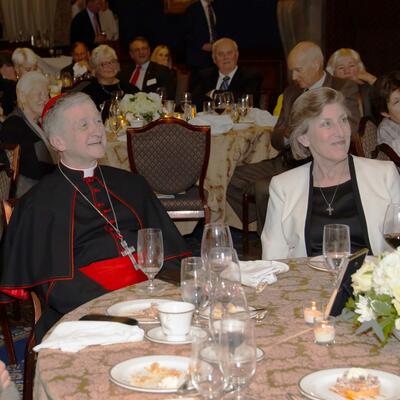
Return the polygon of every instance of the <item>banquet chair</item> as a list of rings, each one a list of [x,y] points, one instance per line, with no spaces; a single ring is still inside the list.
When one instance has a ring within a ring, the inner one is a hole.
[[[361,157],[372,158],[376,158],[377,136],[377,127],[372,120],[365,116],[361,118],[359,126],[359,132],[352,135],[351,144],[351,152],[357,156]]]
[[[165,208],[171,219],[176,220],[195,220],[204,218],[207,223],[211,219],[204,189],[204,181],[208,165],[210,150],[210,126],[194,126],[180,119],[172,118],[163,118],[152,122],[141,128],[128,128],[127,133],[127,144],[130,167],[132,171],[141,175],[145,178]]]
[[[30,291],[30,296],[34,311],[34,320],[32,325],[32,329],[28,338],[25,350],[24,367],[24,377],[23,396],[23,400],[31,400],[33,397],[33,383],[36,359],[36,354],[33,350],[35,343],[35,339],[34,328],[42,313],[41,303],[37,295],[32,291]],[[17,199],[11,199],[9,200],[2,200],[2,208],[3,216],[6,226],[8,225]]]
[[[394,162],[399,169],[400,165],[400,158],[396,152],[387,144],[385,143],[381,143],[383,144],[378,145],[376,149],[377,153],[377,159],[382,160],[388,160]]]

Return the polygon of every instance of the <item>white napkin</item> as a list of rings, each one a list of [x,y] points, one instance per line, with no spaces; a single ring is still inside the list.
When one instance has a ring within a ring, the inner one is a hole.
[[[211,135],[219,135],[227,132],[233,128],[233,122],[230,116],[224,115],[203,114],[194,118],[189,121],[190,124],[200,126],[211,126]]]
[[[75,77],[79,77],[83,75],[88,72],[87,67],[84,65],[77,62],[77,63],[74,64],[73,69],[74,75]]]
[[[104,345],[139,341],[143,340],[144,335],[144,331],[137,326],[132,326],[120,323],[99,321],[71,321],[60,323],[54,330],[47,339],[40,344],[34,347],[34,351],[38,352],[42,348],[60,349],[66,352],[76,352],[90,345]]]
[[[249,112],[244,122],[248,120],[253,121],[256,125],[261,126],[268,126],[272,127],[275,126],[278,118],[271,115],[268,111],[259,109],[257,108],[252,108]]]
[[[261,283],[265,282],[269,284],[274,284],[277,280],[276,274],[277,274],[289,271],[289,266],[281,262],[273,261],[257,260],[255,261],[240,261],[240,265],[241,275],[242,284],[248,286],[252,287],[256,287]]]

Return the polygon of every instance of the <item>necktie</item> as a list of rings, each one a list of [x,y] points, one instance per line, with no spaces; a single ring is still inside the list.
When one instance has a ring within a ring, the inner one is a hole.
[[[230,77],[228,76],[224,76],[223,80],[220,86],[219,90],[223,91],[227,91],[228,90]]]
[[[139,65],[137,65],[134,72],[133,73],[129,81],[131,86],[135,86],[138,80],[140,74],[141,66]]]
[[[217,39],[216,26],[216,22],[214,10],[210,4],[208,4],[207,7],[208,18],[209,24],[210,38],[210,42],[212,43]]]
[[[97,36],[101,34],[101,31],[98,20],[97,19],[97,15],[93,15],[93,19],[95,34]]]

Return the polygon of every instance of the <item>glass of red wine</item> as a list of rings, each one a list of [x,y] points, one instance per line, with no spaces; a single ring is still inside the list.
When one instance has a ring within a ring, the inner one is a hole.
[[[225,97],[223,93],[219,92],[221,93],[215,93],[213,98],[215,106],[214,111],[218,113],[218,114],[222,114],[225,110],[226,105],[225,101]]]
[[[400,246],[400,204],[391,203],[388,207],[386,211],[384,222],[383,232],[385,240],[389,245],[395,249]]]

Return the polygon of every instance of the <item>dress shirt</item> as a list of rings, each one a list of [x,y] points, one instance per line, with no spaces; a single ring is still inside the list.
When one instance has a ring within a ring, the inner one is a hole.
[[[100,34],[101,34],[101,28],[99,23],[95,14],[88,9],[86,9],[90,18],[92,25],[94,31],[96,36]],[[98,29],[95,28],[97,27]]]
[[[215,13],[212,6],[208,2],[207,0],[201,0],[201,4],[203,7],[207,22],[209,33],[210,39],[210,43],[212,43],[217,38],[213,38],[211,26],[211,23],[209,14],[208,9],[210,9],[210,10],[213,14],[214,21],[216,22],[216,18]]]
[[[135,86],[141,90],[142,90],[145,76],[147,71],[148,66],[150,61],[148,61],[141,65],[141,67],[138,79]]]
[[[326,77],[326,73],[324,71],[323,75],[320,80],[319,80],[309,87],[308,90],[317,89],[322,87]]]
[[[378,127],[377,134],[377,140],[378,144],[384,143],[388,145],[400,156],[400,125],[389,118],[384,118]]]
[[[220,87],[222,83],[225,76],[229,76],[230,80],[229,78],[228,86],[230,84],[238,68],[237,66],[228,74],[222,74],[219,70],[219,75],[215,90],[219,90]]]

